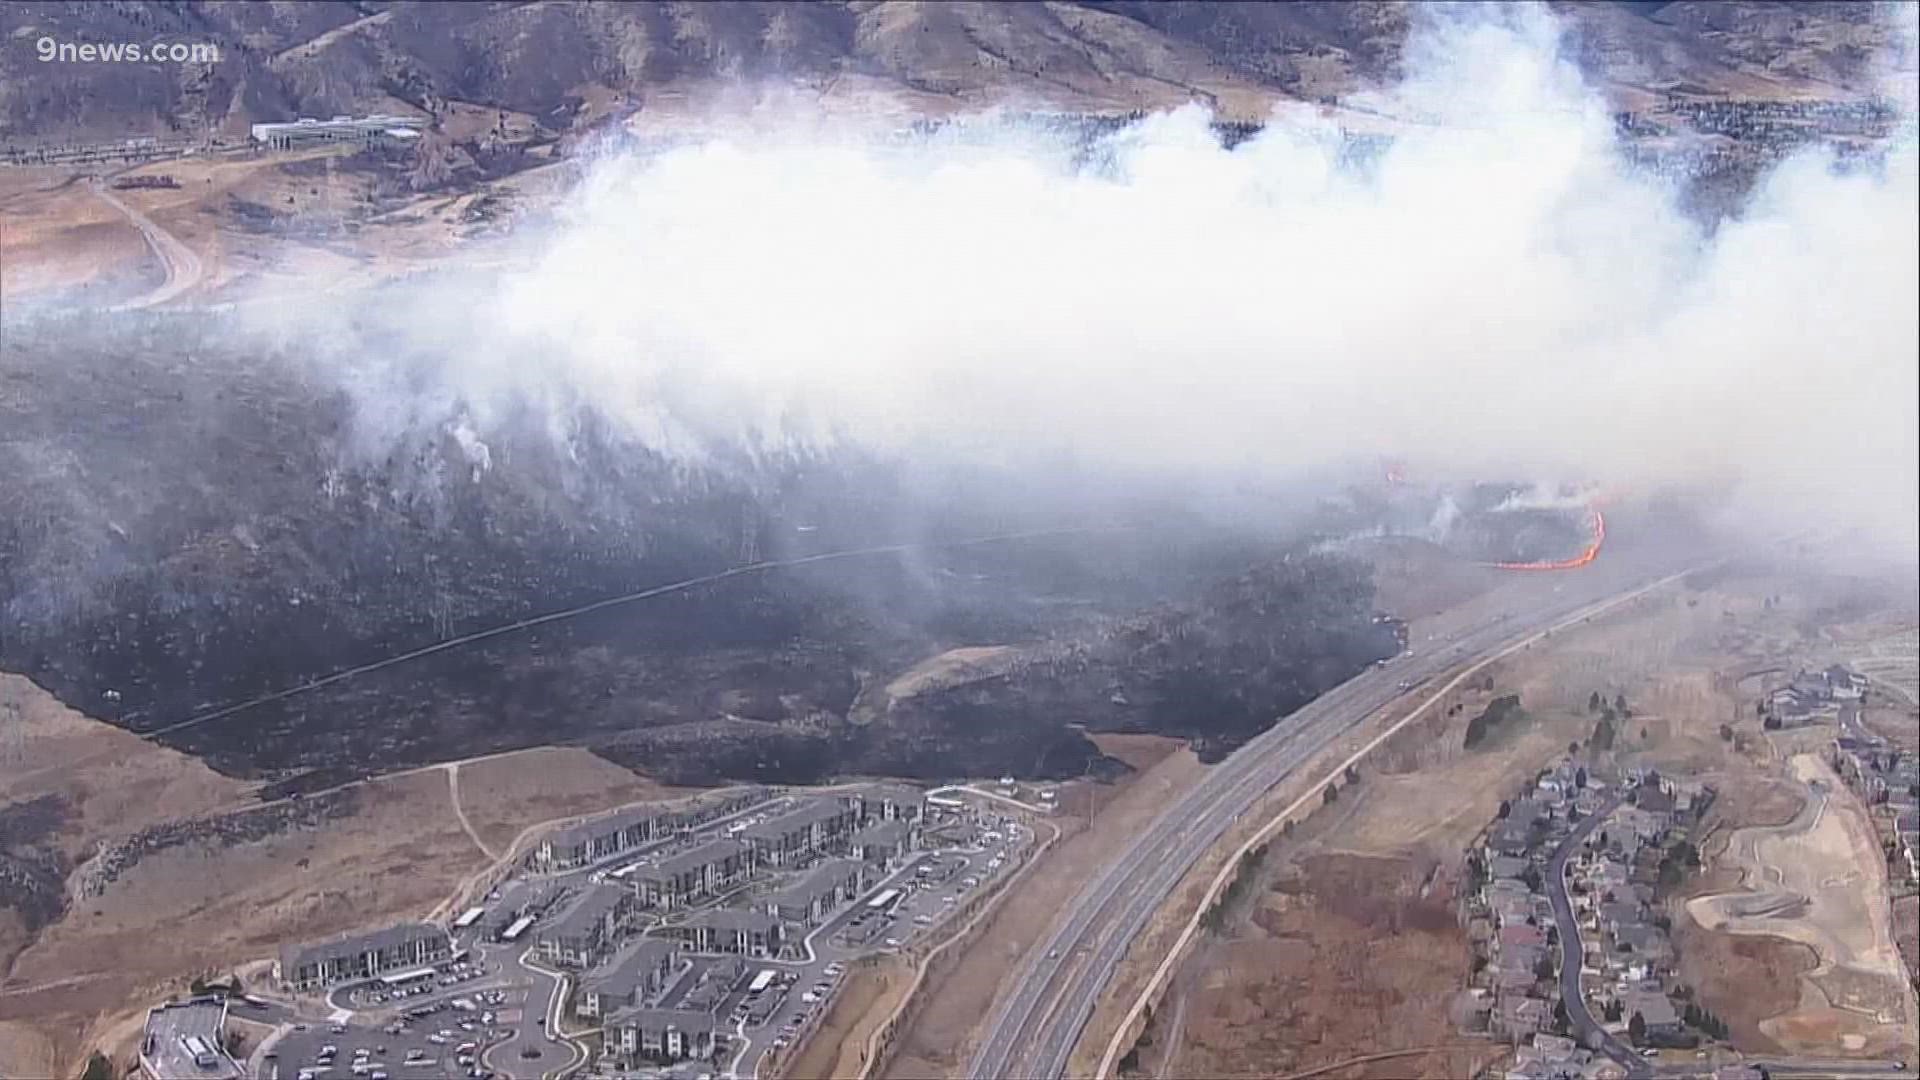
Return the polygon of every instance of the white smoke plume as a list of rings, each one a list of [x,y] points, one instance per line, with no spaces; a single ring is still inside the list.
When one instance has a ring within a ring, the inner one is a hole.
[[[1109,138],[1089,159],[1042,125],[977,123],[957,132],[901,135],[820,118],[781,115],[661,153],[602,162],[522,269],[434,294],[410,311],[404,348],[347,340],[339,363],[381,425],[470,419],[476,443],[506,407],[535,403],[565,440],[572,411],[590,408],[649,448],[696,459],[721,446],[767,451],[844,442],[901,455],[1019,464],[1068,458],[1121,472],[1279,474],[1334,460],[1398,458],[1429,475],[1584,482],[1634,492],[1671,484],[1726,486],[1760,529],[1823,523],[1860,530],[1909,560],[1916,546],[1919,173],[1911,135],[1878,167],[1841,171],[1821,152],[1802,153],[1770,172],[1739,216],[1711,230],[1680,211],[1676,190],[1626,165],[1605,103],[1558,50],[1556,23],[1544,9],[1476,5],[1420,29],[1403,84],[1361,104],[1407,121],[1384,156],[1361,168],[1344,161],[1332,120],[1285,111],[1258,137],[1227,151],[1196,107],[1150,117]],[[407,357],[436,356],[427,388]]]

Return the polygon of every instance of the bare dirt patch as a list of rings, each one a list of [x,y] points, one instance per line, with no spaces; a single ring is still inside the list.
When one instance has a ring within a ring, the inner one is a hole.
[[[1729,836],[1720,864],[1741,874],[1738,889],[1695,895],[1683,908],[1700,927],[1734,935],[1760,935],[1804,944],[1817,959],[1817,966],[1800,974],[1801,991],[1793,1007],[1757,1022],[1759,1031],[1789,1052],[1812,1054],[1859,1053],[1886,1056],[1916,1045],[1914,1011],[1904,966],[1894,943],[1883,864],[1873,830],[1857,803],[1823,761],[1812,755],[1797,755],[1788,762],[1792,778],[1810,792],[1805,807],[1787,824],[1741,828]]]
[[[692,790],[661,785],[578,748],[544,747],[479,760],[460,766],[460,793],[463,809],[483,842],[500,854],[529,826],[559,818],[589,813],[630,802],[668,800],[690,794]]]
[[[879,964],[854,968],[843,991],[836,995],[820,1025],[788,1068],[782,1069],[783,1075],[800,1078],[860,1076],[865,1065],[864,1056],[868,1038],[898,1004],[913,979],[908,965],[897,957]]]

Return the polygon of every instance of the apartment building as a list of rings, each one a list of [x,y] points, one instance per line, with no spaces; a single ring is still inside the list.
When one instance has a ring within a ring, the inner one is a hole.
[[[446,961],[451,956],[451,942],[447,930],[430,924],[410,922],[366,933],[343,936],[319,942],[283,946],[274,969],[275,980],[296,991],[306,991],[353,979],[369,979],[394,971],[435,965]]]
[[[550,872],[569,870],[610,858],[672,833],[677,826],[676,816],[653,805],[628,808],[558,829],[544,838],[535,852],[536,867]]]
[[[850,844],[852,856],[882,870],[890,868],[915,846],[918,834],[915,822],[909,819],[882,820],[861,830],[852,837]]]
[[[846,839],[859,825],[861,818],[860,801],[850,798],[821,798],[807,801],[794,810],[746,829],[741,836],[753,849],[756,862],[777,867],[799,862],[843,847]]]
[[[896,784],[882,784],[863,789],[859,795],[863,822],[899,820],[920,820],[925,816],[926,796],[920,790]]]
[[[592,966],[608,953],[639,907],[638,902],[629,891],[613,885],[597,884],[589,886],[563,908],[550,925],[541,930],[536,940],[540,956],[549,963],[578,969]]]
[[[859,860],[842,858],[828,861],[813,871],[805,878],[768,898],[764,911],[788,925],[804,929],[818,925],[845,903],[854,899],[866,886],[869,876],[867,865]]]
[[[619,1010],[609,1015],[603,1027],[603,1045],[630,1059],[640,1057],[654,1060],[671,1061],[705,1058],[713,1052],[714,1016],[709,1012],[701,1010],[632,1008]]]
[[[653,938],[643,938],[626,943],[610,958],[583,978],[576,1009],[581,1016],[592,1018],[606,1016],[618,1010],[640,1006],[664,990],[671,978],[680,951],[671,942]]]
[[[747,844],[731,839],[720,839],[662,858],[652,865],[639,867],[627,878],[628,884],[642,905],[662,910],[673,910],[712,896],[748,878],[753,868],[753,851]]]
[[[783,929],[779,919],[760,910],[720,909],[701,913],[668,931],[683,939],[694,951],[756,957],[767,957],[778,954],[783,940]]]

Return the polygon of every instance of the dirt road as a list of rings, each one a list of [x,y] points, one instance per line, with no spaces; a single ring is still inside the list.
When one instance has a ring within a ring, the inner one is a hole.
[[[204,267],[200,258],[191,248],[163,229],[142,213],[121,200],[96,179],[88,183],[93,194],[125,216],[137,228],[164,269],[165,279],[159,287],[144,295],[116,306],[115,311],[135,310],[162,304],[177,297],[198,285],[204,275]]]

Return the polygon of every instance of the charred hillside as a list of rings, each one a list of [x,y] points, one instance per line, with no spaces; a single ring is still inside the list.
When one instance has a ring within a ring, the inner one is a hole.
[[[688,465],[652,456],[581,411],[558,446],[547,415],[509,418],[479,436],[457,424],[370,442],[364,412],[338,386],[287,358],[224,343],[207,316],[64,321],[11,328],[0,378],[0,666],[29,675],[78,709],[204,757],[226,772],[277,777],[294,787],[513,747],[576,742],[669,778],[805,780],[860,770],[914,775],[1080,773],[1098,758],[1080,728],[1168,731],[1228,746],[1394,646],[1372,617],[1370,587],[1357,569],[1324,559],[1289,559],[1271,542],[1207,525],[1154,496],[1105,497],[1073,483],[917,475],[850,455]],[[949,647],[1006,643],[1043,658],[997,684],[912,701],[873,724],[850,719],[862,689]],[[738,575],[435,652],[201,722],[209,714],[353,668],[510,622],[751,564],[840,552],[856,554]]]

